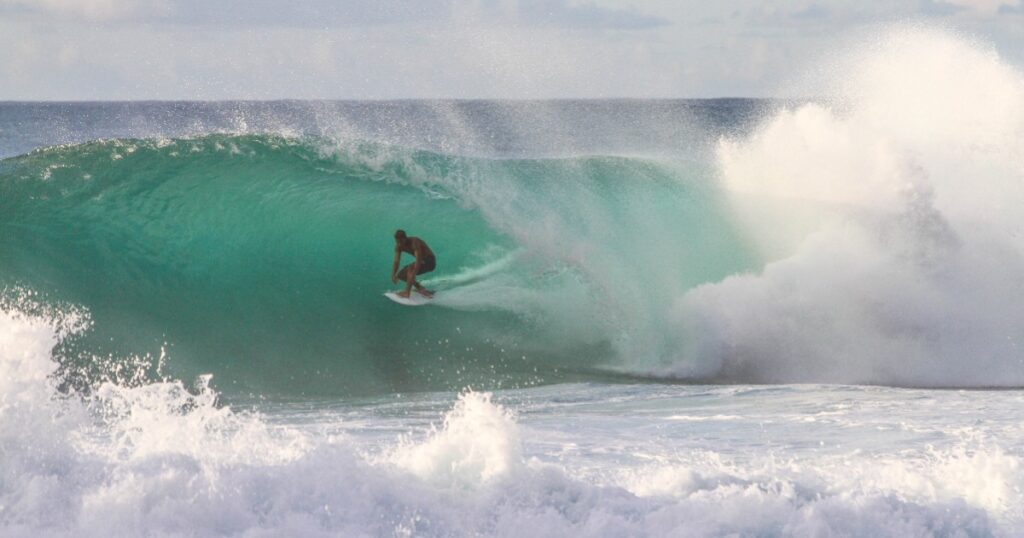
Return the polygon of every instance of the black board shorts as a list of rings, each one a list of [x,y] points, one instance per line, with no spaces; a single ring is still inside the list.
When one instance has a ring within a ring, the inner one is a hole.
[[[433,255],[423,257],[419,270],[415,273],[418,275],[430,272],[434,270],[436,266],[436,259]],[[415,265],[415,262],[404,266],[398,273],[400,279],[404,279],[408,278],[408,273],[412,270]]]

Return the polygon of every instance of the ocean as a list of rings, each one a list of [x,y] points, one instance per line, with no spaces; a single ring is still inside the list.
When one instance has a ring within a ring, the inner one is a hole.
[[[1024,352],[1024,243],[1024,74],[986,49],[945,32],[912,30],[852,54],[813,95],[796,99],[479,100],[0,103],[0,535],[25,536],[1012,536],[1024,534]],[[406,308],[386,299],[396,228],[425,239],[437,255],[437,269],[423,278],[438,294],[429,306]]]

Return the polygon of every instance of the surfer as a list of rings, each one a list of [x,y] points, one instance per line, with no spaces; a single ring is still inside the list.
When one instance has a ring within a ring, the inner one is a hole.
[[[415,276],[435,270],[436,260],[433,252],[423,240],[417,237],[408,237],[404,230],[399,229],[395,232],[394,237],[396,242],[394,259],[391,278],[393,283],[397,283],[400,279],[406,281],[407,285],[405,290],[397,294],[398,296],[408,298],[413,287],[422,295],[429,298],[433,296],[433,292],[421,286]],[[415,256],[415,261],[399,270],[398,268],[402,252],[406,252]]]

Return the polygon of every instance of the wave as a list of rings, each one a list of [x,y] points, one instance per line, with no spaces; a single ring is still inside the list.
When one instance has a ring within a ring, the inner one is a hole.
[[[53,300],[84,306],[93,321],[92,330],[64,345],[61,352],[70,371],[86,371],[95,358],[166,354],[169,372],[181,378],[207,373],[241,391],[323,394],[531,384],[593,375],[599,369],[660,362],[675,346],[663,315],[678,292],[755,265],[720,204],[720,195],[694,165],[602,156],[555,159],[475,159],[370,143],[263,135],[215,134],[186,139],[117,139],[43,149],[0,163],[0,281],[10,289],[31,289]],[[438,254],[438,269],[425,280],[441,292],[430,309],[403,309],[380,297],[391,285],[388,276],[396,227],[425,238]]]
[[[175,139],[118,139],[44,149],[0,162],[0,285],[87,309],[94,327],[58,350],[73,383],[89,386],[98,357],[164,356],[167,370],[180,379],[212,372],[222,390],[294,395],[516,386],[582,379],[675,379],[737,383],[813,382],[955,387],[1024,386],[1021,352],[1024,287],[1022,140],[1024,129],[1024,77],[992,52],[945,32],[902,27],[849,51],[821,84],[826,97],[811,103],[780,103],[755,129],[722,137],[710,161],[593,156],[539,159],[468,157],[375,143],[265,134],[217,134]],[[439,269],[426,280],[441,291],[430,309],[405,309],[385,301],[395,227],[424,237],[439,254]]]

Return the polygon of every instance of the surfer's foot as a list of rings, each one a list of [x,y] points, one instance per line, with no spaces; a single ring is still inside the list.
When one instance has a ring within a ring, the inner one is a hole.
[[[399,297],[405,298],[409,298],[410,294],[410,292],[408,291],[402,291],[395,294]]]
[[[423,288],[424,289],[420,289],[416,290],[418,293],[428,298],[432,298],[434,294],[434,292],[430,290]]]

